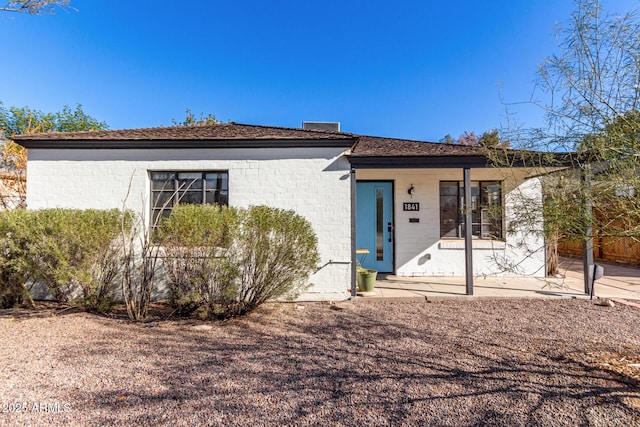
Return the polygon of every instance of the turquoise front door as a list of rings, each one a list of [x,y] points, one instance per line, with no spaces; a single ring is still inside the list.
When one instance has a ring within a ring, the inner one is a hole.
[[[394,266],[393,245],[394,234],[393,221],[393,183],[388,181],[358,181],[356,185],[356,249],[366,249],[370,252],[366,255],[358,254],[357,258],[364,268],[386,273],[393,273]]]

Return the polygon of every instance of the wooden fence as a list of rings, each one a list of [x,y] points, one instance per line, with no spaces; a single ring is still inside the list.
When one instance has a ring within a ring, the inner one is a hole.
[[[628,264],[635,265],[640,265],[640,243],[630,238],[604,238],[594,237],[594,257],[600,259]],[[578,241],[563,241],[559,243],[558,248],[560,255],[582,257],[582,242]]]

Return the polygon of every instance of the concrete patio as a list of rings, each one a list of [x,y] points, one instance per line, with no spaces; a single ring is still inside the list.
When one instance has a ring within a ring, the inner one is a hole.
[[[561,278],[505,277],[474,277],[474,297],[543,298],[565,298],[569,297],[589,298],[584,293],[582,263],[581,259],[562,258],[560,264]],[[465,293],[465,280],[464,276],[456,277],[401,277],[390,275],[379,275],[373,293],[357,294],[366,298],[376,298],[433,299],[459,297],[469,298]],[[640,269],[626,266],[598,263],[604,266],[605,276],[595,283],[595,297],[640,300]]]

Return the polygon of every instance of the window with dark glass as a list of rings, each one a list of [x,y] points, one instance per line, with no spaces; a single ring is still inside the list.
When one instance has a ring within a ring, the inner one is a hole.
[[[152,227],[158,224],[160,217],[168,217],[173,207],[181,203],[186,204],[211,204],[228,205],[228,171],[212,171],[210,172],[150,172],[151,188],[151,223]]]
[[[472,237],[482,239],[503,239],[502,187],[500,181],[472,181],[471,186]],[[462,238],[465,232],[464,221],[464,183],[457,181],[440,181],[440,237],[445,238]]]
[[[383,188],[376,188],[376,261],[384,261],[384,245],[383,241],[384,223],[383,219],[384,217],[384,202],[383,197],[384,195]]]

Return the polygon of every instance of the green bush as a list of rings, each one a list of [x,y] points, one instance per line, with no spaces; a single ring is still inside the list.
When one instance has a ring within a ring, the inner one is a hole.
[[[28,294],[27,283],[38,282],[43,284],[59,302],[77,303],[89,310],[108,310],[113,302],[121,275],[127,303],[135,303],[135,318],[144,317],[151,291],[149,285],[155,276],[155,261],[161,247],[172,302],[180,312],[189,312],[199,308],[204,317],[227,318],[250,311],[269,299],[294,296],[303,290],[309,275],[318,263],[317,240],[310,223],[294,212],[262,206],[241,209],[204,205],[183,205],[175,208],[170,217],[161,222],[155,237],[160,246],[153,244],[130,214],[117,211],[54,209],[0,212],[0,306],[5,307],[20,303]],[[132,300],[132,294],[143,296]],[[142,239],[140,244],[135,243],[137,238]]]
[[[169,218],[163,219],[157,233],[157,239],[164,249],[164,262],[170,295],[170,301],[180,314],[187,314],[204,305],[207,312],[222,300],[233,297],[239,269],[234,258],[229,256],[229,250],[237,232],[238,222],[238,213],[236,209],[212,205],[180,205],[173,209]]]
[[[18,290],[18,282],[25,290],[24,283],[31,280],[44,284],[58,302],[77,303],[89,310],[107,311],[111,307],[118,284],[117,280],[121,267],[121,251],[118,242],[122,224],[122,216],[119,210],[95,210],[43,209],[43,210],[3,212],[0,216],[0,248],[5,249],[0,261],[3,268],[2,278],[3,288]]]
[[[270,299],[284,297],[294,298],[305,289],[308,277],[316,268],[319,258],[317,247],[317,238],[310,223],[304,218],[293,211],[260,206],[254,206],[244,212],[237,240],[236,255],[242,271],[235,301],[229,301],[224,316],[246,313]]]
[[[262,206],[240,209],[212,206],[183,205],[174,209],[170,217],[162,222],[158,231],[158,238],[165,251],[164,263],[167,273],[172,302],[179,311],[187,312],[199,308],[203,317],[227,318],[250,311],[271,298],[293,297],[303,290],[310,273],[315,270],[318,260],[317,239],[309,222],[294,212]]]
[[[118,286],[117,280],[120,269],[122,252],[119,245],[122,222],[122,215],[120,210],[97,210],[45,209],[33,211],[33,218],[30,257],[34,262],[35,275],[50,289],[56,299],[61,302],[75,301],[89,310],[105,311],[110,309]]]
[[[0,308],[10,308],[23,302],[28,296],[28,292],[27,284],[30,277],[25,248],[27,247],[27,236],[25,224],[28,215],[25,210],[0,211]]]

